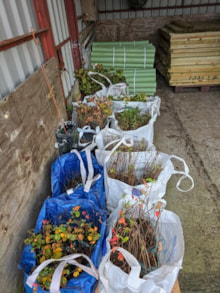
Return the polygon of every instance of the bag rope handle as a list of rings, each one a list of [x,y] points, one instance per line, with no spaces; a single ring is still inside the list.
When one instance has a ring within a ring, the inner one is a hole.
[[[60,264],[59,264],[54,272],[50,286],[50,292],[53,293],[60,293],[60,283],[64,266],[67,264],[71,264],[76,266],[80,268],[90,275],[98,279],[98,272],[90,258],[87,255],[78,253],[79,254],[74,254],[65,256],[59,259],[50,259],[45,261],[39,265],[27,279],[26,282],[27,285],[32,288],[40,272],[48,265],[53,262],[60,262]],[[74,259],[79,258],[77,257],[82,257],[86,259],[91,267],[89,267],[81,264]]]
[[[98,72],[94,72],[90,71],[87,73],[90,78],[96,83],[100,85],[102,88],[102,89],[106,89],[106,86],[97,80],[93,77],[91,76],[94,75],[98,75],[102,77],[108,81],[109,85],[112,85],[112,83],[109,78],[102,74]]]
[[[141,268],[140,264],[134,256],[124,249],[120,247],[116,247],[116,250],[122,253],[128,264],[130,265],[131,269],[130,273],[128,275],[128,280],[127,278],[128,286],[137,289],[140,285],[138,281],[140,276]],[[100,279],[104,287],[105,291],[105,292],[109,292],[109,281],[104,274],[105,268],[105,264],[108,262],[110,262],[110,258],[112,251],[111,249],[104,257],[99,267],[99,273]],[[136,280],[135,284],[134,281],[134,280]]]
[[[184,159],[181,158],[175,155],[171,155],[170,158],[171,159],[173,158],[183,163],[184,169],[184,171],[178,171],[174,169],[173,174],[182,175],[183,175],[178,181],[176,185],[177,190],[181,191],[182,192],[187,192],[193,189],[194,187],[194,182],[193,178],[189,175],[189,169]],[[186,179],[187,177],[191,182],[191,186],[186,190],[185,190],[181,188],[180,187],[182,180]]]

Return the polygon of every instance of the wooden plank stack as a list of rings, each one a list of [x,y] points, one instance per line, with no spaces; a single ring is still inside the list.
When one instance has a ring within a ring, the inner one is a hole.
[[[220,21],[214,21],[216,22],[189,23],[173,22],[163,27],[160,31],[160,40],[156,60],[156,67],[160,72],[168,81],[170,86],[180,87],[184,87],[199,86],[197,87],[220,85]]]

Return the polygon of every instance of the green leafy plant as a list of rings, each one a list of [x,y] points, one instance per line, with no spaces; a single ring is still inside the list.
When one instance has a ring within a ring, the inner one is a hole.
[[[137,107],[133,108],[126,109],[122,112],[119,112],[115,113],[115,116],[118,121],[118,124],[121,129],[125,131],[128,130],[134,130],[138,128],[147,124],[148,124],[149,121],[151,117],[152,116],[148,113],[141,114],[143,113],[141,113],[139,108]]]
[[[141,94],[137,94],[133,96],[120,96],[116,98],[112,96],[109,97],[109,99],[114,100],[124,101],[128,102],[133,101],[146,102],[149,98],[150,97],[145,94],[147,93],[139,93]]]
[[[113,251],[111,255],[111,261],[125,272],[128,273],[130,272],[130,268],[128,264],[122,254],[116,250],[116,247],[121,247],[125,249],[131,253],[139,262],[142,268],[141,273],[141,277],[158,267],[158,263],[157,252],[162,248],[156,237],[156,232],[158,225],[158,219],[155,226],[152,226],[150,219],[143,210],[143,204],[140,200],[137,204],[133,205],[126,204],[126,208],[120,211],[119,217],[116,223],[112,229],[112,237],[110,240],[110,244]],[[138,209],[138,214],[134,215],[132,211],[135,207],[136,213]]]
[[[123,70],[113,70],[113,68],[104,69],[102,64],[98,64],[93,68],[85,69],[81,68],[75,71],[76,77],[78,78],[79,82],[80,89],[83,97],[86,95],[92,95],[96,92],[101,89],[101,86],[93,81],[87,74],[89,71],[98,72],[108,77],[113,84],[121,82],[126,82],[126,80],[124,76],[123,75]],[[105,86],[109,86],[108,82],[102,77],[101,77],[97,75],[95,78],[96,79],[100,82],[104,84]]]
[[[25,245],[31,244],[33,253],[34,251],[36,255],[36,266],[47,260],[52,258],[57,259],[69,254],[78,253],[83,253],[89,256],[91,256],[94,247],[100,236],[98,231],[98,227],[89,222],[90,216],[86,211],[81,211],[79,206],[75,206],[71,212],[71,216],[66,223],[58,225],[53,225],[49,220],[43,220],[42,230],[39,233],[29,232],[29,237],[24,240]],[[38,283],[43,289],[48,290],[49,289],[53,274],[58,264],[53,262],[42,270],[37,279]],[[67,265],[63,272],[61,282],[61,287],[65,287],[68,280],[79,275],[82,270],[74,265]],[[78,262],[85,264],[83,259],[77,258]]]
[[[79,103],[79,105],[77,108],[77,123],[78,127],[82,128],[83,126],[88,125],[93,129],[95,129],[98,125],[102,130],[106,125],[108,117],[112,115],[111,102],[107,98],[97,99],[94,97],[88,100],[89,104],[83,103]]]

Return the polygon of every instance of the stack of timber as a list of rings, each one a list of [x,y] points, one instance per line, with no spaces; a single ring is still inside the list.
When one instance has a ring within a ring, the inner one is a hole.
[[[140,93],[145,93],[148,95],[153,95],[156,91],[156,71],[154,67],[155,47],[146,40],[142,41],[118,42],[94,42],[92,49],[91,60],[92,64],[103,64],[104,68],[122,69],[128,85],[130,95],[134,95]]]
[[[201,87],[206,86],[215,86],[220,85],[220,21],[216,22],[189,23],[173,22],[163,27],[160,31],[160,44],[158,48],[156,60],[156,67],[167,80],[171,86],[180,87],[187,87],[196,86]]]

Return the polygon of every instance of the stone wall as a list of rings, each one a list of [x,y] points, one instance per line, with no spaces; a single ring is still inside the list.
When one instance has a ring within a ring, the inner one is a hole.
[[[157,47],[159,40],[159,35],[158,30],[167,24],[173,21],[181,21],[185,22],[192,21],[204,21],[213,19],[214,20],[220,20],[220,15],[218,14],[213,15],[205,14],[206,15],[176,16],[172,16],[150,17],[142,18],[124,19],[104,20],[100,20],[96,22],[96,33],[97,41],[123,41],[144,40],[148,40]]]

